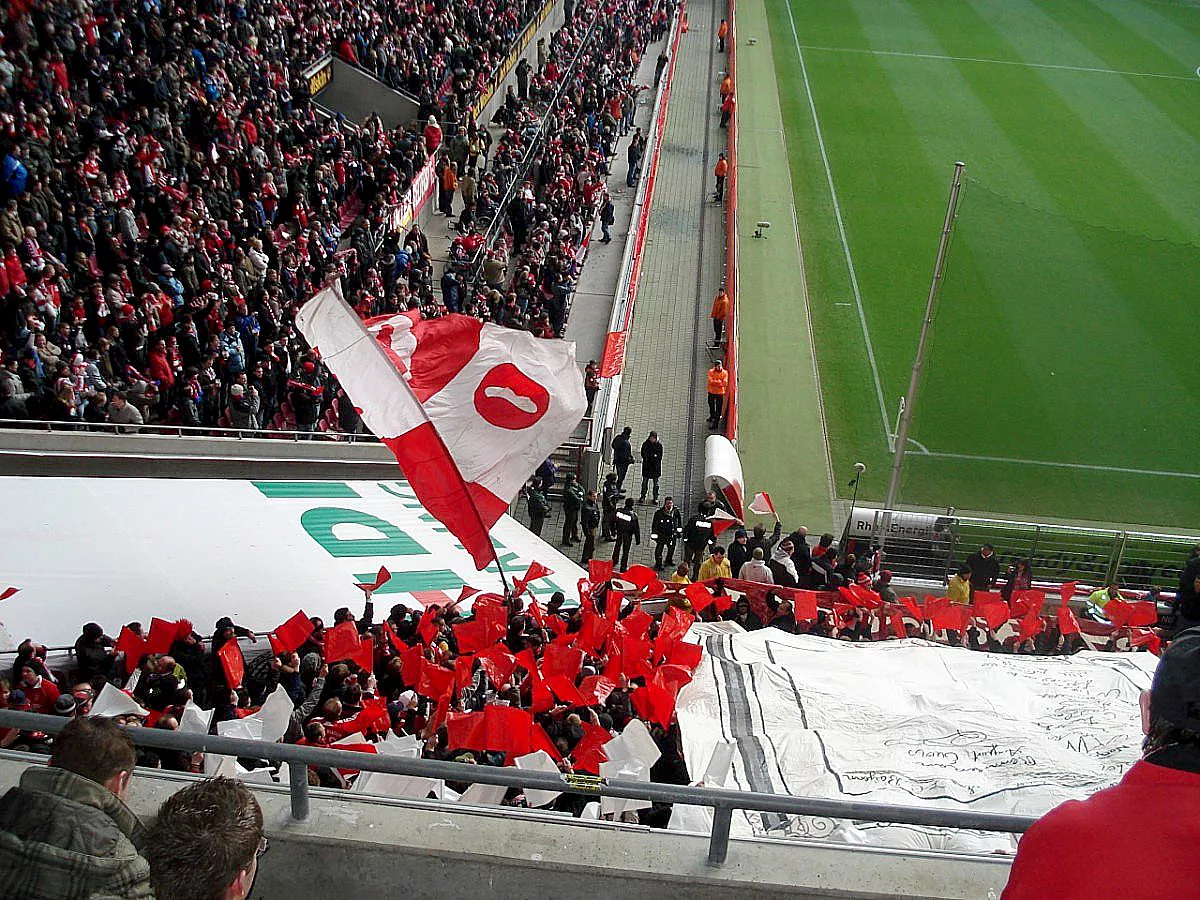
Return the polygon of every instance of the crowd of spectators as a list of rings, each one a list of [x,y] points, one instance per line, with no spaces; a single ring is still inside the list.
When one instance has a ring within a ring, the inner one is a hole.
[[[460,737],[460,718],[495,708],[526,711],[539,730],[531,749],[546,749],[566,772],[598,774],[603,745],[636,718],[643,719],[662,754],[649,775],[655,780],[687,784],[673,709],[675,696],[699,661],[699,647],[683,648],[679,641],[693,617],[677,610],[651,617],[635,600],[612,590],[605,582],[570,610],[557,592],[544,608],[529,599],[475,594],[472,611],[460,614],[457,607],[412,610],[398,604],[378,623],[369,594],[360,618],[347,607],[335,611],[332,623],[298,614],[264,639],[223,617],[206,640],[186,622],[127,623],[114,640],[96,623],[85,624],[67,666],[49,666],[45,647],[25,640],[0,685],[0,707],[75,718],[90,715],[101,691],[121,687],[143,709],[120,715],[120,723],[178,730],[192,706],[213,710],[210,729],[252,713],[281,687],[295,709],[283,741],[325,747],[347,738],[376,742],[392,735],[416,738],[426,757],[500,766],[529,747],[482,745]],[[203,755],[141,749],[138,764],[180,771],[204,771]],[[0,747],[53,753],[53,739],[46,733],[0,729]],[[329,787],[348,787],[357,773],[323,768],[311,771],[310,781]],[[555,807],[579,814],[586,798],[568,794]],[[643,821],[664,825],[670,811],[657,807],[642,814]],[[506,803],[524,803],[514,789]]]
[[[496,115],[504,131],[497,144],[471,111],[515,39],[542,6],[534,0],[451,1],[434,8],[376,2],[295,3],[278,0],[57,0],[8,4],[0,13],[0,418],[45,418],[87,425],[109,422],[129,428],[152,422],[207,428],[329,430],[356,433],[362,424],[291,324],[297,307],[330,278],[341,275],[348,300],[366,317],[417,307],[427,316],[462,311],[550,337],[561,332],[578,261],[616,144],[632,117],[632,78],[648,38],[665,32],[669,5],[641,0],[575,8],[563,27],[537,46],[538,67],[529,66]],[[407,128],[387,129],[377,115],[358,125],[323,113],[310,99],[304,69],[329,50],[419,97],[422,120]],[[444,207],[458,214],[451,262],[437,285],[427,237],[414,225],[396,231],[400,198],[432,154]],[[498,250],[485,253],[484,234],[495,219]]]

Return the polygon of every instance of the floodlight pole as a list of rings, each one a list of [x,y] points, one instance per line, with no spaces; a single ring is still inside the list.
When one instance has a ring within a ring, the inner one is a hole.
[[[880,549],[884,547],[890,527],[892,512],[899,496],[905,452],[913,413],[915,406],[929,334],[933,322],[950,239],[952,233],[965,163],[960,161],[955,163],[946,215],[942,230],[922,328],[906,395],[901,399],[901,411],[897,433],[895,437],[891,475],[882,517],[882,532],[879,538]]]

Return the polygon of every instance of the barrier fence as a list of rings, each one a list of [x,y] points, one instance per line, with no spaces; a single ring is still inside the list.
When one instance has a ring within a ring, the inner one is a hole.
[[[727,46],[729,61],[728,71],[734,91],[735,105],[728,126],[728,144],[727,157],[729,169],[726,197],[726,251],[724,271],[724,287],[730,300],[725,327],[725,366],[730,374],[725,404],[725,436],[736,444],[738,433],[738,351],[740,250],[738,232],[738,127],[740,115],[736,103],[738,84],[736,66],[737,31],[735,2],[729,0],[727,17],[729,28]]]
[[[707,860],[709,866],[721,867],[727,859],[732,812],[738,810],[1010,833],[1024,833],[1036,819],[1024,816],[849,801],[588,777],[343,750],[258,741],[134,726],[126,731],[138,746],[189,752],[200,752],[286,764],[293,821],[305,821],[310,813],[309,765],[488,785],[566,793],[708,807],[714,815]],[[57,734],[70,719],[0,709],[0,726]],[[316,790],[322,796],[345,798],[345,792]],[[46,757],[22,753],[33,763]],[[371,797],[366,791],[357,797]]]

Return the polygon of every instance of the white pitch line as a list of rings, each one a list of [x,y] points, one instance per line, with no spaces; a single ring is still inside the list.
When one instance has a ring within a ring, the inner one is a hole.
[[[860,291],[831,170],[812,90],[790,2],[786,5],[795,48],[797,52],[817,140],[826,175],[840,238],[844,253],[875,388],[881,419],[885,443],[889,442],[889,420],[876,358],[866,319]]]
[[[1049,461],[932,451],[927,451],[926,456],[973,461],[1019,464],[1022,465],[1107,472],[1200,480],[1200,473],[1194,473],[1124,467]]]
[[[1196,80],[1190,75],[1182,75],[1137,71],[1118,70],[1109,68],[1078,66],[986,58],[964,57],[906,51],[895,51],[858,48],[807,45],[804,49],[821,52],[844,53],[911,58],[944,61],[980,63],[1039,69],[1090,73],[1189,81]],[[1200,66],[1196,73],[1200,76]]]

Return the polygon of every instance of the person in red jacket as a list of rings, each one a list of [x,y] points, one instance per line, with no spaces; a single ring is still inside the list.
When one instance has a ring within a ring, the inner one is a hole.
[[[29,703],[31,712],[49,714],[53,712],[54,705],[60,695],[60,691],[56,685],[48,679],[39,674],[32,666],[26,665],[20,671],[21,686]]]
[[[1117,784],[1083,801],[1069,801],[1052,810],[1035,823],[1021,839],[1002,900],[1120,897],[1124,900],[1168,900],[1198,896],[1193,866],[1200,839],[1200,626],[1183,631],[1162,654],[1150,691],[1142,694],[1143,755]]]

